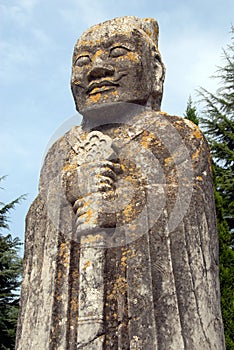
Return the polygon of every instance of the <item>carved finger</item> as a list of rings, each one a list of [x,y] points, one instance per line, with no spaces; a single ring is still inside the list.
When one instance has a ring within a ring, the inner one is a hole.
[[[111,186],[113,185],[114,181],[111,177],[100,175],[98,176],[97,177],[96,182],[98,185],[101,184],[109,184]]]
[[[112,170],[116,173],[114,174],[121,174],[123,172],[122,168],[120,164],[116,162],[111,162],[113,166]]]
[[[102,183],[102,182],[98,184],[98,190],[102,192],[105,192],[113,190],[113,186],[112,186],[107,183]]]
[[[107,177],[113,180],[114,181],[116,181],[117,177],[115,172],[110,168],[108,167],[104,167],[106,168],[101,168],[100,171],[100,175],[104,176],[102,177]]]
[[[76,216],[79,217],[85,214],[86,214],[87,210],[87,208],[85,207],[79,207],[76,212]]]
[[[120,174],[118,173],[122,172],[122,170],[120,164],[116,162],[108,161],[110,160],[106,160],[102,162],[102,165],[111,169],[115,174]]]
[[[74,211],[77,212],[77,210],[85,206],[85,201],[82,197],[81,199],[76,200],[73,206]]]
[[[85,217],[79,217],[77,218],[75,223],[77,228],[84,224],[85,222]]]

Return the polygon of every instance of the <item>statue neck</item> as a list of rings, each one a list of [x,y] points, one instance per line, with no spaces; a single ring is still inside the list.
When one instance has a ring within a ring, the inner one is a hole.
[[[139,104],[120,102],[116,103],[112,103],[104,104],[100,106],[96,106],[81,112],[83,116],[83,118],[81,126],[83,130],[87,130],[93,129],[101,125],[110,124],[131,123],[139,118],[141,114],[147,110],[152,110],[148,107],[139,105]]]

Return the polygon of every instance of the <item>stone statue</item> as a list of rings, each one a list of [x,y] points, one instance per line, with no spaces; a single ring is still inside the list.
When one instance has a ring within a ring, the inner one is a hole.
[[[41,172],[39,193],[28,212],[25,246],[24,273],[16,350],[114,349],[181,350],[220,350],[225,349],[221,315],[218,270],[218,247],[210,160],[208,146],[198,127],[189,121],[160,111],[165,70],[158,48],[158,25],[154,19],[141,19],[134,17],[121,17],[93,26],[80,37],[75,47],[73,56],[71,86],[77,110],[84,116],[81,126],[75,126],[55,143],[48,152]]]

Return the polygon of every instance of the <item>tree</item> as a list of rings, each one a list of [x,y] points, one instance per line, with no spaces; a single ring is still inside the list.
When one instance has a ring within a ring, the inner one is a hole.
[[[219,79],[221,86],[214,94],[203,88],[200,89],[199,93],[204,104],[203,115],[199,120],[207,137],[211,150],[213,161],[213,166],[215,190],[215,194],[220,251],[220,273],[221,295],[221,305],[223,317],[227,350],[234,350],[234,282],[234,175],[234,77],[234,26],[231,30],[232,43],[228,45],[227,50],[223,50],[224,58],[224,67],[219,67],[215,77]]]
[[[8,204],[0,203],[0,350],[9,350],[14,349],[16,328],[19,304],[19,288],[21,280],[22,260],[18,254],[21,244],[19,238],[12,238],[11,234],[3,235],[1,231],[4,229],[9,229],[8,225],[9,219],[8,215],[10,210],[14,208],[16,204],[20,202],[25,196],[21,196]],[[0,177],[1,182],[5,177]]]
[[[194,107],[193,102],[191,97],[190,95],[187,103],[186,111],[184,115],[185,119],[188,119],[197,125],[199,124],[199,119],[197,114],[197,110],[195,106]]]

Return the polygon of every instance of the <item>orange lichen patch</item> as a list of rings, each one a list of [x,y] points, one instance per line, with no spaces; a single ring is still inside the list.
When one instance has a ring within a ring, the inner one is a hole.
[[[202,176],[197,176],[196,179],[201,182],[202,180],[203,182],[203,180]]]
[[[109,96],[107,95],[109,94],[104,94],[103,99],[103,100],[107,100]]]
[[[158,37],[159,31],[157,27],[155,25],[154,29],[154,33],[155,37]]]
[[[146,29],[144,30],[149,37],[152,38],[152,32],[150,30]]]
[[[124,255],[132,253],[132,251],[130,249],[126,250],[125,251],[125,247],[122,248],[123,252],[122,255]]]
[[[158,35],[159,32],[157,24],[156,25],[157,21],[155,24],[155,20],[153,23],[153,31],[155,35]],[[147,22],[152,23],[152,18],[147,18],[149,17],[143,19],[145,20],[143,21]]]
[[[128,259],[134,258],[138,255],[134,252],[131,252],[131,255],[128,256]]]
[[[198,148],[195,153],[192,154],[192,159],[194,160],[199,158],[200,152]]]
[[[67,244],[65,243],[61,243],[59,249],[59,256],[63,256],[63,255],[67,249]]]
[[[71,300],[71,308],[73,312],[77,312],[78,310],[78,304],[77,300],[73,300],[75,299]]]
[[[193,133],[194,136],[199,139],[203,137],[202,133],[201,132],[198,127],[197,127],[195,131]]]
[[[89,98],[91,103],[98,103],[101,98],[101,93],[96,93],[98,94],[91,95]]]
[[[115,96],[118,96],[118,92],[115,90],[110,92],[112,93],[111,94]]]
[[[114,290],[115,288],[116,292],[118,292],[122,294],[124,294],[125,290],[126,292],[127,282],[125,277],[119,277],[116,281],[114,285]]]
[[[167,115],[169,114],[163,111],[159,111],[159,114],[163,115]]]
[[[184,120],[177,120],[176,123],[179,128],[184,128]]]
[[[127,265],[128,253],[132,251],[128,250],[127,251],[125,247],[124,247],[120,250],[122,250],[122,255],[120,265],[121,271],[124,273],[126,269]]]
[[[124,212],[125,218],[127,222],[130,221],[131,221],[133,214],[136,210],[134,205],[130,203],[131,204],[129,204],[125,207]]]
[[[96,51],[92,59],[93,60],[94,60],[101,56],[104,52],[104,51],[100,49]]]
[[[60,281],[62,276],[62,271],[60,270],[58,270],[57,276],[57,280]]]
[[[127,257],[125,256],[124,255],[121,259],[121,265],[126,266]]]
[[[112,300],[117,298],[117,295],[121,294],[125,294],[127,289],[127,282],[125,277],[120,277],[118,278],[117,278],[113,286],[113,287],[112,291],[107,291],[107,300]]]
[[[78,135],[80,136],[79,137],[81,141],[85,141],[87,137],[87,133],[82,133]]]
[[[71,171],[77,169],[77,164],[73,163],[71,164],[67,164],[64,166],[62,170],[63,170],[63,172]]]
[[[83,268],[83,269],[87,269],[91,264],[91,261],[90,260],[86,262]]]
[[[124,164],[120,164],[121,170],[124,172],[126,170],[126,166]]]
[[[61,264],[65,267],[67,268],[69,266],[70,256],[69,250],[70,248],[69,243],[61,243],[59,247],[59,251],[58,254],[61,258]],[[58,273],[58,278],[61,278],[62,276],[62,272],[60,277],[59,275],[60,270]]]
[[[213,168],[211,159],[209,156],[208,160],[210,173],[213,174]]]
[[[100,234],[90,235],[92,234],[85,236],[82,237],[82,244],[90,243],[94,243],[99,242],[104,239],[103,238]]]
[[[132,183],[133,181],[133,179],[131,175],[129,175],[125,177],[124,180]]]
[[[150,147],[151,142],[154,140],[155,140],[155,135],[152,133],[148,133],[145,129],[142,134],[142,137],[141,144],[145,149],[149,149]]]
[[[169,157],[164,160],[166,161],[164,161],[166,166],[171,165],[173,162],[174,164],[174,159],[171,157]]]
[[[94,41],[86,40],[78,40],[77,44],[79,44],[77,46],[79,47],[82,46],[80,47],[85,46],[90,46],[94,44]]]
[[[85,208],[89,206],[91,201],[90,199],[89,201],[85,201],[83,204],[84,209]],[[89,194],[90,194],[90,193],[89,192]]]
[[[144,130],[143,134],[142,135],[141,145],[145,148],[147,149],[148,147],[148,138],[147,140],[148,136],[148,133]]]
[[[93,218],[94,213],[92,209],[90,208],[88,208],[86,212],[86,223],[89,224]]]
[[[129,53],[128,51],[128,54],[124,56],[124,60],[125,58],[135,62],[138,62],[139,60],[139,56],[136,54],[130,51]]]

